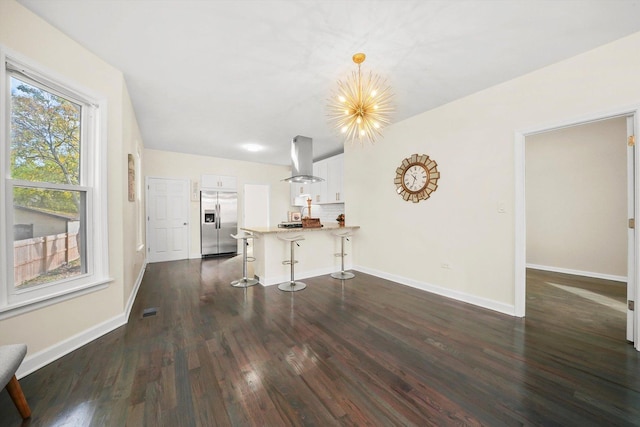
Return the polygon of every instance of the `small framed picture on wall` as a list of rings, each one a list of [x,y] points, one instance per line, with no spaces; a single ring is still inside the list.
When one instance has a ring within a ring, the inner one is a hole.
[[[133,154],[128,154],[128,201],[132,202],[136,200],[136,186],[135,165],[135,160]]]

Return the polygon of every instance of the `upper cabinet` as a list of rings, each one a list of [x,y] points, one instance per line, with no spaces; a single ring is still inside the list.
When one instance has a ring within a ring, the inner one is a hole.
[[[303,183],[291,183],[290,186],[291,206],[306,206],[306,197],[302,198],[299,196],[307,195],[311,195],[311,188],[312,184]]]
[[[324,181],[311,184],[291,184],[291,206],[306,206],[306,202],[298,197],[302,195],[308,195],[312,200],[312,204],[321,204],[344,203],[343,180],[344,156],[345,155],[341,154],[319,161],[313,163],[313,175],[324,179]],[[296,205],[296,198],[298,198],[298,202]]]
[[[202,175],[201,184],[201,189],[204,190],[231,191],[237,191],[237,179],[235,176],[213,175]]]
[[[344,203],[343,181],[344,159],[343,153],[341,154],[327,159],[327,179],[326,177],[327,190],[326,203]]]
[[[314,163],[313,166],[314,175],[323,178],[325,180],[311,185],[311,191],[312,199],[314,204],[344,203],[343,182],[344,155],[340,154]]]
[[[327,196],[327,160],[321,160],[323,161],[314,162],[313,167],[313,175],[324,179],[324,181],[318,182],[311,185],[311,194],[314,205],[315,204],[325,203]]]

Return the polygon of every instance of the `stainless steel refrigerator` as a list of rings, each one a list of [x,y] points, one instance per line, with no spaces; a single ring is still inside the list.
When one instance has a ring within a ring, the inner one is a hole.
[[[201,209],[201,253],[203,257],[224,254],[237,254],[237,241],[230,236],[237,233],[237,193],[233,192],[201,191],[200,199]]]

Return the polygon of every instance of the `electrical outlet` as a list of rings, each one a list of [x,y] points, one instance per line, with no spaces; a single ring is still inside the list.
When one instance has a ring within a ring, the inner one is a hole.
[[[450,263],[446,262],[442,262],[441,264],[441,268],[446,269],[451,269],[451,267]]]

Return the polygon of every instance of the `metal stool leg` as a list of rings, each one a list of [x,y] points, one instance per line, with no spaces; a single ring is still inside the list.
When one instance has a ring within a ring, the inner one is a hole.
[[[295,261],[294,252],[294,244],[299,244],[296,242],[291,240],[290,244],[291,248],[291,257],[290,261],[284,261],[285,264],[290,264],[290,282],[284,282],[278,285],[278,289],[287,292],[293,292],[305,289],[307,285],[304,283],[299,281],[295,281],[294,270],[294,264],[298,261]]]
[[[344,260],[346,253],[345,255],[344,248],[344,241],[346,237],[347,236],[340,236],[341,238],[341,250],[340,254],[336,254],[336,256],[340,256],[341,258],[341,271],[339,272],[335,272],[331,274],[331,277],[342,280],[349,279],[350,279],[356,276],[352,273],[348,272],[345,271],[344,266]]]
[[[242,279],[232,281],[231,284],[234,287],[244,288],[258,284],[258,280],[254,278],[247,278],[247,238],[242,238],[244,247],[243,250],[243,275]]]

